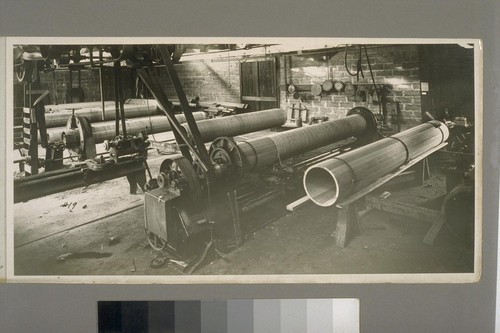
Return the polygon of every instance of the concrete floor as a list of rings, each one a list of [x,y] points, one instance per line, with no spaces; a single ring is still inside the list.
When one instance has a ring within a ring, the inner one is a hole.
[[[194,275],[285,274],[369,274],[392,273],[457,273],[473,271],[474,253],[471,249],[445,231],[441,232],[434,245],[426,245],[422,241],[431,224],[427,221],[414,220],[372,210],[361,222],[361,235],[354,238],[346,248],[340,248],[335,245],[335,223],[331,208],[322,208],[309,203],[292,213],[285,210],[286,203],[276,198],[257,210],[255,218],[260,218],[265,211],[269,223],[254,232],[246,234],[244,244],[221,259],[217,258],[196,270]],[[39,275],[184,275],[180,266],[170,263],[158,268],[150,268],[150,262],[155,258],[169,255],[154,251],[149,247],[144,230],[143,194],[130,195],[125,177],[85,188],[72,190],[14,205],[14,266],[16,276]],[[444,181],[442,177],[433,173],[433,177],[423,186],[399,192],[400,199],[422,205],[431,198],[444,194]],[[152,152],[149,159],[153,175],[157,174],[159,166],[166,156]],[[78,203],[71,211],[63,203]],[[73,253],[64,260],[58,260],[58,256]],[[117,239],[116,243],[110,242],[111,237]]]

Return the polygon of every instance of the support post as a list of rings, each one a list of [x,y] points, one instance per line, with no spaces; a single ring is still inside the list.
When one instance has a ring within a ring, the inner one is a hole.
[[[336,237],[336,245],[340,247],[345,248],[351,239],[356,235],[360,234],[359,219],[359,211],[355,201],[354,203],[346,204],[346,206],[338,207],[337,212]]]
[[[236,190],[232,190],[234,191],[229,191],[227,194],[230,207],[231,211],[234,230],[234,237],[236,245],[236,246],[240,246],[242,242],[242,236],[240,220],[236,194]]]
[[[211,176],[213,176],[213,167],[211,163],[206,149],[200,133],[190,107],[179,78],[175,69],[167,48],[165,45],[160,45],[159,48],[171,81],[176,91],[188,125],[193,137],[193,140],[200,156],[200,161],[203,165],[203,169]]]

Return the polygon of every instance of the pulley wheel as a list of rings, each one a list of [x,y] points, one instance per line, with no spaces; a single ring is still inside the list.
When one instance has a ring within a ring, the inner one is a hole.
[[[187,187],[181,189],[182,194],[187,194],[191,199],[196,200],[200,199],[202,192],[200,181],[198,177],[197,173],[192,164],[188,159],[184,157],[173,159],[167,159],[163,161],[160,167],[160,174],[171,175],[169,174],[175,173],[178,177],[178,179],[183,179]]]
[[[227,183],[236,184],[243,178],[243,160],[237,144],[231,137],[219,137],[212,142],[209,151],[209,155],[211,162],[221,167],[229,170],[229,172],[224,174],[218,175],[225,179]]]
[[[96,150],[92,130],[91,123],[87,117],[75,115],[69,118],[66,125],[66,128],[69,133],[72,130],[78,130],[80,142],[76,143],[73,147],[67,147],[71,150],[80,155],[80,159],[83,160],[94,157],[96,154]]]
[[[151,268],[156,268],[154,269],[160,268],[165,265],[165,264],[168,260],[166,258],[162,257],[158,257],[151,260],[150,265]]]
[[[296,92],[296,88],[295,85],[291,84],[289,84],[287,88],[288,93],[290,94],[294,94]]]
[[[158,186],[162,188],[168,188],[169,184],[169,182],[168,175],[163,172],[162,172],[158,175],[157,180]]]
[[[367,124],[367,128],[361,136],[357,137],[357,142],[360,145],[365,145],[372,142],[376,141],[378,137],[378,132],[377,121],[374,114],[368,109],[363,107],[354,107],[347,112],[347,116],[358,114],[362,116],[366,120]]]

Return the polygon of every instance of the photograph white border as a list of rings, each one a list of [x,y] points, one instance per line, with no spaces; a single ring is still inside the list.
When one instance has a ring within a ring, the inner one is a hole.
[[[13,64],[12,46],[16,44],[180,44],[199,44],[244,43],[248,44],[259,43],[292,43],[301,45],[304,50],[315,48],[320,45],[369,44],[453,44],[467,43],[474,45],[475,117],[475,228],[474,273],[426,274],[315,274],[293,275],[226,275],[136,276],[102,276],[98,275],[84,276],[15,276],[14,271],[14,248],[13,239],[14,229],[13,194],[13,177],[12,152],[6,149],[6,184],[5,188],[6,208],[6,234],[4,238],[6,247],[6,281],[20,283],[81,283],[86,284],[103,283],[126,284],[228,284],[297,283],[404,283],[469,283],[479,281],[481,275],[482,247],[482,206],[483,126],[483,48],[482,41],[478,39],[461,39],[427,38],[423,39],[383,38],[295,38],[291,37],[275,38],[185,37],[168,38],[164,37],[80,37],[76,38],[66,37],[7,37],[5,51],[6,64]],[[13,109],[13,67],[7,65],[5,90],[6,94],[6,110]],[[6,147],[13,147],[13,126],[7,126],[5,131],[6,139]],[[6,112],[5,124],[13,124],[13,112]]]

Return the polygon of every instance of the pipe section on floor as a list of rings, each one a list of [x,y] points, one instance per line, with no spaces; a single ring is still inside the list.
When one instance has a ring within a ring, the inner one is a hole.
[[[344,199],[369,185],[431,149],[436,147],[448,139],[449,131],[446,125],[438,121],[431,121],[357,149],[309,167],[304,174],[303,181],[305,190],[309,198],[316,204],[323,207],[331,206],[340,200]]]

